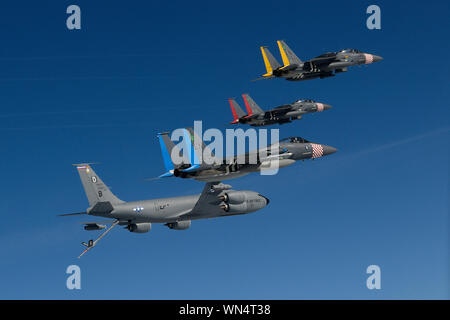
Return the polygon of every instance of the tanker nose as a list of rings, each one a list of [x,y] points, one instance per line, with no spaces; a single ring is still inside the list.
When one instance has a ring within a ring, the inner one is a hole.
[[[322,145],[323,150],[323,154],[324,156],[332,154],[338,151],[337,150],[337,149],[333,147],[325,145]]]
[[[264,198],[265,202],[266,202],[265,206],[267,206],[270,202],[270,200],[266,197],[260,194],[258,195],[263,198]]]

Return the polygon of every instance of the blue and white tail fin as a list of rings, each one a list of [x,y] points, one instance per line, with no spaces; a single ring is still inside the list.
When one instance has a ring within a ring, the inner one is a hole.
[[[184,172],[192,171],[198,169],[200,165],[200,162],[196,151],[193,144],[194,137],[187,129],[183,129],[182,142],[176,146],[169,136],[169,132],[166,132],[158,134],[162,155],[166,172],[158,177],[160,178],[174,176],[176,170]],[[181,163],[174,162],[174,153],[172,152],[177,152],[178,150],[180,157],[177,159],[182,159]]]
[[[159,176],[160,178],[173,176],[175,168],[171,155],[175,145],[169,136],[169,132],[162,132],[164,133],[159,133],[158,136],[160,144],[161,151],[166,171],[165,173]]]

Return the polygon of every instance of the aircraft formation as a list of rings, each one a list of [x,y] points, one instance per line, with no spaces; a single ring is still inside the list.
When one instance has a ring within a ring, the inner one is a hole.
[[[301,137],[288,137],[255,151],[250,151],[242,155],[227,157],[217,157],[211,164],[199,161],[199,157],[207,154],[214,156],[212,152],[192,127],[182,128],[183,137],[182,141],[183,151],[171,140],[170,132],[163,132],[158,134],[165,170],[158,178],[176,177],[182,179],[192,179],[206,183],[201,194],[149,200],[126,202],[116,197],[95,172],[89,163],[75,164],[90,206],[83,212],[64,214],[60,216],[86,215],[109,219],[97,222],[84,222],[84,229],[88,231],[106,229],[97,239],[82,243],[86,248],[79,257],[97,245],[99,241],[117,225],[122,226],[130,232],[145,233],[150,231],[152,223],[162,223],[170,229],[177,230],[189,229],[192,220],[247,214],[261,209],[269,204],[269,199],[257,192],[248,190],[244,191],[232,190],[230,185],[225,184],[220,181],[241,177],[254,172],[262,172],[271,168],[274,162],[277,168],[287,167],[301,160],[317,159],[337,152],[336,148],[320,143],[309,141]],[[355,49],[346,49],[336,52],[328,52],[306,61],[301,61],[283,40],[277,41],[283,64],[279,64],[267,47],[260,47],[267,72],[258,79],[281,78],[291,81],[297,81],[331,77],[338,73],[346,72],[348,67],[356,65],[369,64],[382,60],[380,56],[362,52]],[[233,97],[229,99],[233,120],[229,123],[235,125],[239,124],[258,127],[289,123],[302,118],[305,114],[322,112],[331,108],[330,104],[300,99],[294,102],[264,110],[247,94],[242,94],[246,113]],[[107,229],[106,224],[111,224]]]

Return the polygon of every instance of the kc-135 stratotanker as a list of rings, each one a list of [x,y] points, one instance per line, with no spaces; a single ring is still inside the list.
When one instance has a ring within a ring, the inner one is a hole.
[[[149,200],[126,202],[116,197],[93,170],[89,163],[75,165],[77,169],[89,203],[88,209],[84,212],[65,214],[60,216],[85,215],[106,218],[111,220],[84,222],[85,230],[97,230],[106,229],[96,240],[91,240],[82,243],[86,248],[79,257],[97,245],[98,241],[108,233],[117,225],[123,225],[129,232],[140,233],[149,232],[153,223],[164,223],[169,229],[178,230],[184,230],[190,227],[192,220],[229,216],[250,213],[261,209],[269,204],[269,199],[254,191],[243,191],[231,190],[231,186],[224,184],[219,181],[210,182],[205,185],[201,194]],[[107,229],[105,224],[112,224]]]

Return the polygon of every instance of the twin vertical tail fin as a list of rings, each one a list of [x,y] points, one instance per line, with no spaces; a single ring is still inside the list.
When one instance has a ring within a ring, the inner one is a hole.
[[[282,59],[284,65],[283,68],[287,68],[286,67],[291,65],[295,65],[299,66],[303,64],[303,63],[295,54],[283,40],[278,40],[277,42]]]
[[[184,137],[183,135],[184,148],[187,153],[186,157],[189,159],[190,167],[182,170],[185,172],[193,171],[199,168],[200,164],[200,162],[198,156],[199,149],[197,148],[196,147],[194,142],[195,138],[193,134],[189,130],[185,129],[184,130]]]
[[[242,94],[249,117],[250,116],[254,114],[256,114],[265,113],[248,94]]]
[[[257,79],[257,80],[261,79],[265,79],[274,77],[274,71],[278,70],[282,70],[286,68],[291,67],[288,69],[294,69],[298,66],[302,66],[303,63],[288,46],[283,40],[278,40],[277,42],[283,62],[283,66],[282,67],[266,47],[260,47],[267,73],[263,74],[261,78]]]
[[[207,146],[203,140],[202,135],[202,133],[200,132],[195,131],[193,127],[188,127],[184,130],[187,130],[191,136],[191,141],[193,141],[193,147],[194,151],[197,155],[197,157],[201,157],[201,161],[199,162],[204,162],[206,158],[207,159],[209,160],[215,156],[215,152],[212,152],[212,149]]]
[[[86,163],[80,164],[75,164],[78,172],[88,200],[91,207],[93,207],[100,202],[108,202],[112,205],[125,202],[116,197],[104,183],[101,179],[90,166],[90,165]]]
[[[201,134],[199,135],[192,127],[188,127],[184,130],[187,130],[189,133],[191,137],[191,141],[193,141],[193,145],[194,151],[198,154],[196,155],[203,154],[204,150],[208,148],[202,139]]]
[[[267,73],[261,76],[264,78],[268,78],[273,76],[273,71],[281,67],[281,66],[278,62],[270,52],[267,47],[260,47]]]
[[[235,124],[239,122],[239,119],[245,116],[246,114],[235,100],[234,98],[230,98],[229,100],[230,106],[233,116],[234,120],[231,122],[229,123],[234,124]]]
[[[158,135],[162,155],[164,163],[164,164],[166,171],[165,173],[159,176],[160,177],[168,177],[173,176],[175,168],[171,158],[172,152],[175,146],[173,142],[170,138],[169,136],[169,132],[164,132],[159,134]]]
[[[193,144],[194,138],[193,133],[187,129],[183,129],[182,143],[176,146],[171,139],[168,132],[158,134],[162,155],[166,172],[157,178],[171,177],[177,174],[175,173],[181,171],[186,172],[192,171],[198,168],[200,163],[198,156],[198,153],[202,146],[198,148]],[[175,152],[178,151],[179,158],[172,152]],[[177,162],[181,160],[181,164]]]

